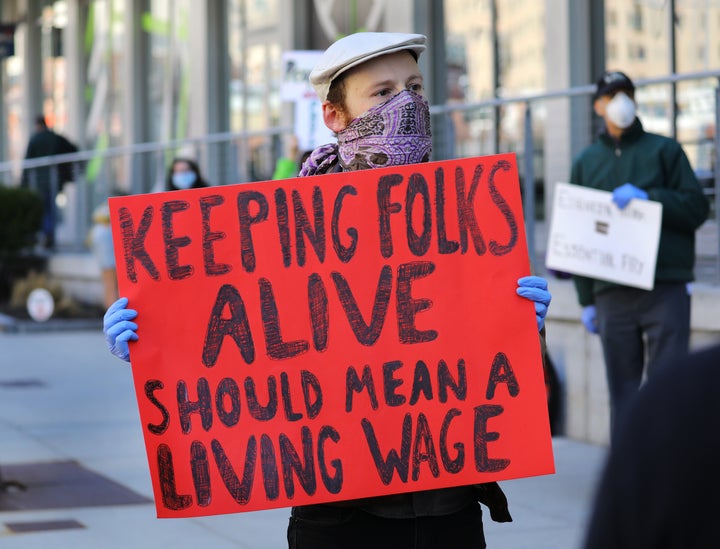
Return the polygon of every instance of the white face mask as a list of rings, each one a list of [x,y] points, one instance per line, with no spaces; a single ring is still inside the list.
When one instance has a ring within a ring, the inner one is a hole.
[[[635,102],[627,95],[623,92],[618,92],[606,105],[606,114],[609,120],[616,126],[621,129],[628,128],[634,122],[636,114]]]

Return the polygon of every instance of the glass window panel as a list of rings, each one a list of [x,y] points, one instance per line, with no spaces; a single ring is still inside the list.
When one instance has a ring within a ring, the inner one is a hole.
[[[122,73],[124,30],[123,14],[125,6],[125,0],[96,0],[89,6],[88,21],[90,37],[87,41],[87,64],[86,73],[87,85],[86,94],[87,106],[86,137],[89,143],[102,148],[121,144]]]
[[[229,0],[228,7],[228,23],[229,27],[228,42],[230,65],[230,87],[228,95],[230,104],[230,131],[240,132],[245,127],[244,114],[244,75],[244,48],[246,31],[244,13],[244,0]]]
[[[125,23],[124,22],[125,0],[95,0],[87,6],[87,26],[85,30],[84,51],[86,78],[85,98],[86,102],[85,138],[88,149],[101,152],[110,147],[123,145],[122,104],[124,86],[122,74],[124,58]],[[130,192],[130,184],[125,174],[125,165],[118,158],[104,159],[99,155],[87,162],[85,173],[87,182],[97,196],[107,196],[112,190]]]
[[[545,2],[538,2],[534,0],[496,0],[498,15],[498,35],[500,51],[500,87],[504,96],[511,95],[515,96],[538,92],[545,89]]]
[[[446,30],[446,49],[448,73],[448,104],[471,103],[494,98],[492,13],[488,2],[480,2],[469,0],[446,0],[444,4],[444,14]],[[451,114],[452,129],[455,141],[455,156],[470,156],[486,154],[493,150],[495,138],[494,110],[486,108],[467,111],[458,111]]]
[[[278,0],[247,0],[247,25],[250,30],[255,30],[267,27],[273,27],[277,24],[279,17],[279,11]]]
[[[716,69],[720,64],[720,36],[717,25],[720,20],[720,3],[715,0],[676,0],[676,69],[678,73],[690,73]],[[715,121],[714,97],[717,84],[716,79],[681,81],[677,86],[677,136],[696,170],[708,171],[712,169],[714,127]]]
[[[249,129],[261,129],[277,123],[279,115],[279,104],[280,59],[281,53],[277,27],[278,23],[277,19],[273,19],[278,10],[278,0],[228,0],[228,40],[230,64],[230,88],[229,92],[231,125],[231,131],[241,131]]]
[[[530,95],[542,92],[546,89],[545,34],[545,3],[531,0],[496,0],[498,21],[497,26],[500,64],[499,69],[499,96],[504,97],[514,97]],[[500,152],[516,151],[521,155],[518,161],[520,165],[521,177],[524,164],[524,150],[526,103],[511,103],[504,106],[501,112],[499,148]],[[532,107],[532,119],[534,154],[534,170],[536,175],[543,174],[542,159],[542,138],[544,131],[545,107],[540,103],[535,103]]]
[[[228,42],[230,63],[229,104],[231,131],[263,130],[279,125],[281,104],[279,94],[281,52],[277,14],[279,3],[275,0],[228,0]],[[277,144],[273,139],[261,136],[254,137],[243,144],[239,156],[248,160],[241,162],[241,169],[247,167],[248,172],[241,177],[247,180],[270,179],[273,173]]]
[[[694,72],[714,69],[720,66],[720,59],[718,55],[718,47],[720,43],[720,35],[718,27],[720,20],[720,3],[716,0],[676,0],[676,44],[677,54],[676,59],[678,72]]]
[[[150,139],[154,141],[169,141],[182,139],[187,137],[190,112],[192,106],[190,81],[192,73],[189,58],[190,0],[150,0],[149,10],[142,15],[142,27],[144,32],[148,34],[149,75],[148,82],[149,113],[152,121],[149,125]]]
[[[668,74],[670,66],[669,43],[668,3],[662,0],[605,0],[605,22],[606,68],[621,70],[634,79],[657,77]],[[593,75],[594,79],[599,75]]]

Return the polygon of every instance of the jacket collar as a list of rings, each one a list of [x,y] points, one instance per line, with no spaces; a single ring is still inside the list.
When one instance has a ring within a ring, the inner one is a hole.
[[[628,144],[636,141],[645,133],[640,119],[636,117],[632,125],[627,128],[622,134],[619,141],[616,141],[607,131],[605,127],[598,137],[605,143],[613,147],[620,145]]]

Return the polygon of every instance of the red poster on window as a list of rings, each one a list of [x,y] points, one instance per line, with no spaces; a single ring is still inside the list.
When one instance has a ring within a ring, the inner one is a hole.
[[[114,198],[110,200],[120,291],[138,312],[139,341],[130,345],[133,374],[159,517],[190,517],[343,500],[553,473],[554,469],[538,332],[532,303],[516,295],[517,278],[530,274],[515,155],[499,155],[321,176]]]

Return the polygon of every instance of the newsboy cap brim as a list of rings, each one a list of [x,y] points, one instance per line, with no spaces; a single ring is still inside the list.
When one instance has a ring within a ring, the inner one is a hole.
[[[360,32],[345,37],[335,42],[324,52],[319,61],[310,73],[309,80],[321,101],[325,102],[332,82],[342,73],[371,59],[381,56],[405,50],[413,52],[416,59],[426,48],[426,36],[419,34],[393,33],[382,32]]]

